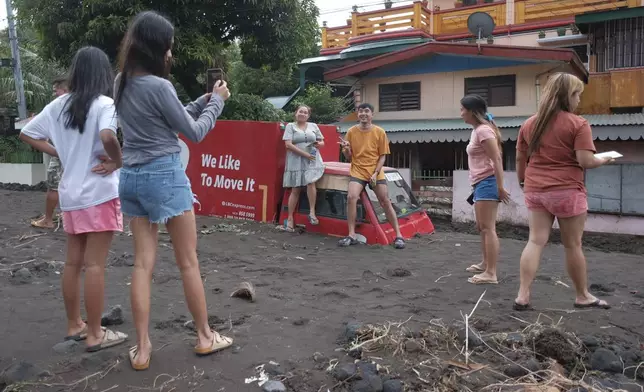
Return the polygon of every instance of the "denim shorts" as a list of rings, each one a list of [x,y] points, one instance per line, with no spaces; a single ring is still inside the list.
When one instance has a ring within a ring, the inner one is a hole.
[[[480,181],[473,186],[473,202],[482,201],[499,201],[499,197],[497,183],[494,174]]]
[[[146,217],[152,223],[166,223],[171,218],[181,215],[185,212],[193,209],[193,196],[190,183],[181,162],[179,153],[170,155],[158,158],[145,164],[130,166],[124,166],[120,171],[119,194],[121,201],[121,207],[123,214],[132,217]]]

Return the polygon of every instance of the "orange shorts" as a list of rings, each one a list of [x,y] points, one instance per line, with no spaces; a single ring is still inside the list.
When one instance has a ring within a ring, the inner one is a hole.
[[[75,235],[96,232],[116,231],[120,232],[123,231],[123,216],[121,212],[121,205],[119,197],[107,202],[84,209],[63,212],[63,227],[66,233]]]
[[[524,194],[526,207],[531,211],[548,212],[558,218],[568,218],[584,214],[588,209],[587,195],[584,191],[577,189],[564,189],[541,192],[528,192]]]

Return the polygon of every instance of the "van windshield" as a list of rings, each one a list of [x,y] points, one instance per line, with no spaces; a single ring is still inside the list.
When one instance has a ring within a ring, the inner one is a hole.
[[[398,218],[400,218],[418,211],[422,208],[411,192],[411,190],[399,172],[395,171],[389,171],[385,173],[387,178],[387,182],[389,197],[391,201]],[[380,223],[385,223],[387,220],[384,209],[380,205],[376,195],[372,189],[368,186],[366,188],[367,194],[372,203],[376,215]]]

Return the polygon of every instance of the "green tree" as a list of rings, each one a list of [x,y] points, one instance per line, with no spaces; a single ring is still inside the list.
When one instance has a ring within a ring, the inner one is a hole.
[[[122,36],[132,16],[143,10],[156,10],[167,16],[176,26],[173,75],[178,83],[182,85],[189,96],[194,98],[202,93],[205,88],[203,74],[208,67],[215,66],[225,68],[225,48],[235,41],[240,41],[243,62],[257,69],[267,64],[271,69],[279,69],[284,66],[291,66],[304,57],[309,56],[316,44],[319,33],[317,23],[318,10],[313,0],[100,0],[14,0],[19,20],[35,29],[42,40],[42,53],[46,59],[55,59],[66,65],[77,49],[85,45],[93,45],[102,49],[115,61]]]
[[[55,62],[42,59],[37,53],[39,43],[33,32],[28,29],[19,29],[19,45],[26,102],[28,113],[38,113],[52,98],[52,81],[63,73],[62,68]],[[15,88],[15,81],[12,69],[8,68],[0,68],[0,107],[12,109],[17,108],[17,98]],[[12,58],[7,29],[0,32],[0,58]]]
[[[335,123],[348,113],[349,102],[344,97],[333,97],[333,88],[327,84],[309,85],[304,95],[295,99],[292,105],[293,110],[299,105],[305,105],[311,108],[311,116],[310,121],[320,124],[328,124]]]
[[[265,121],[272,122],[285,121],[287,117],[285,112],[276,108],[271,104],[260,96],[248,94],[240,93],[231,96],[227,101],[220,119],[234,120],[257,121]]]

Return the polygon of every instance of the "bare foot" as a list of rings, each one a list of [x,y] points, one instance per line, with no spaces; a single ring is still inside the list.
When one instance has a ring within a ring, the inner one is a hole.
[[[87,327],[87,325],[84,321],[80,320],[81,321],[69,323],[68,321],[67,334],[69,336],[74,336],[80,334],[80,333],[85,331]]]
[[[43,218],[31,221],[31,225],[34,227],[48,229],[52,229],[54,228],[54,224],[53,220],[47,220],[47,219],[43,217]]]

